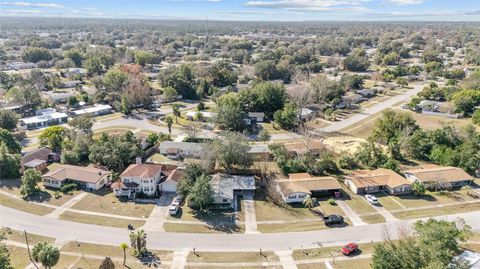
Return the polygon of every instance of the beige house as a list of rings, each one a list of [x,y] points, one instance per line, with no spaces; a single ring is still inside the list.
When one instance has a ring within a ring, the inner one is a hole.
[[[308,152],[316,154],[321,152],[320,151],[326,146],[319,140],[311,140],[309,141],[305,141],[291,142],[283,144],[283,146],[288,153],[294,155],[299,155],[304,154]]]
[[[411,191],[411,182],[406,179],[392,170],[383,168],[381,168],[374,170],[363,170],[355,171],[351,174],[345,178],[345,183],[354,193],[359,194],[364,194],[373,193],[381,191],[385,191],[392,195],[396,195],[408,193]]]
[[[474,178],[460,168],[448,166],[449,167],[433,166],[427,166],[418,169],[408,170],[404,171],[405,177],[412,183],[417,181],[422,183],[428,187],[438,186],[443,187],[457,187],[467,185],[469,185],[473,182]]]
[[[70,165],[61,165],[54,170],[50,171],[42,176],[42,179],[44,186],[55,188],[61,188],[62,185],[68,183],[75,183],[79,185],[84,188],[92,190],[97,190],[101,189],[104,185],[111,181],[112,173],[107,171],[92,167],[86,167]]]
[[[335,192],[339,192],[341,190],[341,186],[336,178],[328,176],[324,177],[313,177],[307,173],[297,173],[293,174],[289,174],[289,179],[277,179],[277,189],[282,196],[284,203],[290,203],[303,202],[307,196],[317,197],[322,196],[334,196]]]

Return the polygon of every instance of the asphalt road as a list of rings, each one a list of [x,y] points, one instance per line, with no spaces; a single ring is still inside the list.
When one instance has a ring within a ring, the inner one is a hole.
[[[336,122],[326,127],[319,129],[320,131],[327,132],[335,132],[348,127],[371,116],[372,115],[377,113],[385,109],[392,107],[396,104],[403,101],[408,101],[411,97],[415,95],[423,89],[424,84],[414,85],[414,88],[409,90],[402,94],[395,96],[373,106],[361,112],[356,114],[349,118],[341,121]]]
[[[399,232],[409,228],[413,221],[404,221],[392,222],[385,224],[376,224],[338,228],[307,232],[276,233],[266,234],[209,234],[187,233],[173,233],[154,231],[147,231],[149,248],[154,249],[179,250],[195,248],[200,251],[256,251],[260,249],[265,250],[282,250],[326,246],[341,245],[350,242],[364,243],[374,241],[379,241],[385,239],[385,234],[389,234],[392,239],[398,238]],[[129,242],[127,229],[109,227],[78,223],[35,215],[2,206],[0,206],[0,226],[7,227],[17,230],[26,230],[31,233],[57,238],[61,240],[66,240],[117,246],[123,242]],[[480,230],[480,211],[451,215],[444,217],[437,217],[442,219],[455,220],[460,217],[476,231]]]

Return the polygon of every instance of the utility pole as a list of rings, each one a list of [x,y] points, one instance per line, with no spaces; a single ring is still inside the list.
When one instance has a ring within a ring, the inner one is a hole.
[[[205,26],[205,39],[206,37],[205,48],[209,47],[208,46],[209,37],[208,24],[208,15],[206,15]]]
[[[39,269],[39,268],[34,261],[31,255],[29,246],[27,234],[26,230],[24,230],[25,239],[27,247],[27,248],[29,259],[31,262],[35,267],[35,268]]]

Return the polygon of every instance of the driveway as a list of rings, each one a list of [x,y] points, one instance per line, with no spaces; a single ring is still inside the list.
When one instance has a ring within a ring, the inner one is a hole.
[[[182,250],[195,248],[200,251],[256,251],[260,248],[272,251],[315,247],[322,246],[333,246],[342,245],[352,241],[360,243],[383,240],[386,229],[393,239],[398,238],[399,231],[411,226],[414,220],[392,222],[381,224],[373,224],[340,228],[335,228],[316,231],[287,233],[255,234],[207,234],[185,233],[173,233],[154,231],[149,231],[147,240],[149,249]],[[85,224],[50,218],[31,214],[6,207],[0,205],[0,226],[7,227],[17,230],[26,230],[31,233],[57,238],[61,240],[79,241],[89,243],[117,246],[123,242],[129,242],[129,231],[126,229]],[[446,219],[452,221],[461,216],[474,231],[480,230],[480,211],[437,217],[437,219]]]
[[[169,208],[175,196],[175,193],[164,193],[159,197],[157,204],[153,209],[148,219],[145,224],[140,228],[149,231],[159,231],[164,232],[163,224],[168,216],[169,212]]]

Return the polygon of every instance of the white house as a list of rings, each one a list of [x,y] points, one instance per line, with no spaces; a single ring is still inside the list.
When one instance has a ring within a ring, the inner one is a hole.
[[[150,196],[157,194],[158,189],[158,185],[163,178],[176,168],[175,166],[171,166],[158,164],[131,164],[120,176],[121,181],[123,184],[118,183],[111,186],[116,196],[129,196],[134,193],[140,192]]]
[[[201,119],[205,120],[209,120],[214,118],[216,115],[216,113],[214,113],[206,111],[188,111],[186,114],[186,118],[191,121],[196,120],[197,114],[199,114],[201,118]]]
[[[79,116],[85,114],[89,114],[93,116],[96,116],[108,114],[112,112],[112,107],[109,105],[105,105],[97,104],[92,107],[85,108],[76,110],[71,112],[72,115],[75,116]]]
[[[61,188],[61,186],[67,183],[75,183],[87,189],[98,190],[106,184],[111,181],[111,172],[106,171],[92,167],[86,167],[71,165],[60,165],[57,169],[50,171],[42,176],[43,185],[48,187],[57,188]]]
[[[177,190],[177,186],[179,182],[183,175],[183,170],[179,169],[181,168],[177,168],[172,171],[169,172],[168,177],[167,175],[164,179],[163,178],[159,184],[159,190],[165,192],[171,192],[175,193]]]
[[[203,143],[183,142],[169,141],[165,141],[160,143],[159,150],[160,154],[164,155],[171,159],[178,160],[176,159],[193,158],[199,159],[203,157],[205,144]]]
[[[28,129],[33,129],[38,127],[42,127],[59,124],[66,123],[68,119],[68,115],[64,113],[60,112],[52,112],[52,113],[40,115],[41,116],[36,116],[24,118],[20,119],[20,125],[25,127]]]
[[[248,116],[250,119],[254,119],[257,122],[263,122],[265,117],[265,113],[263,112],[248,112]]]
[[[336,178],[327,176],[328,177],[313,177],[307,173],[297,173],[293,174],[289,174],[289,179],[277,179],[277,189],[281,195],[284,202],[287,203],[299,203],[304,201],[307,196],[317,197],[324,196],[333,196],[340,191],[341,187]]]
[[[214,174],[210,182],[213,192],[214,205],[232,208],[236,208],[238,199],[241,196],[247,196],[245,195],[253,196],[256,188],[255,185],[255,178],[252,176],[240,176],[236,175]]]

